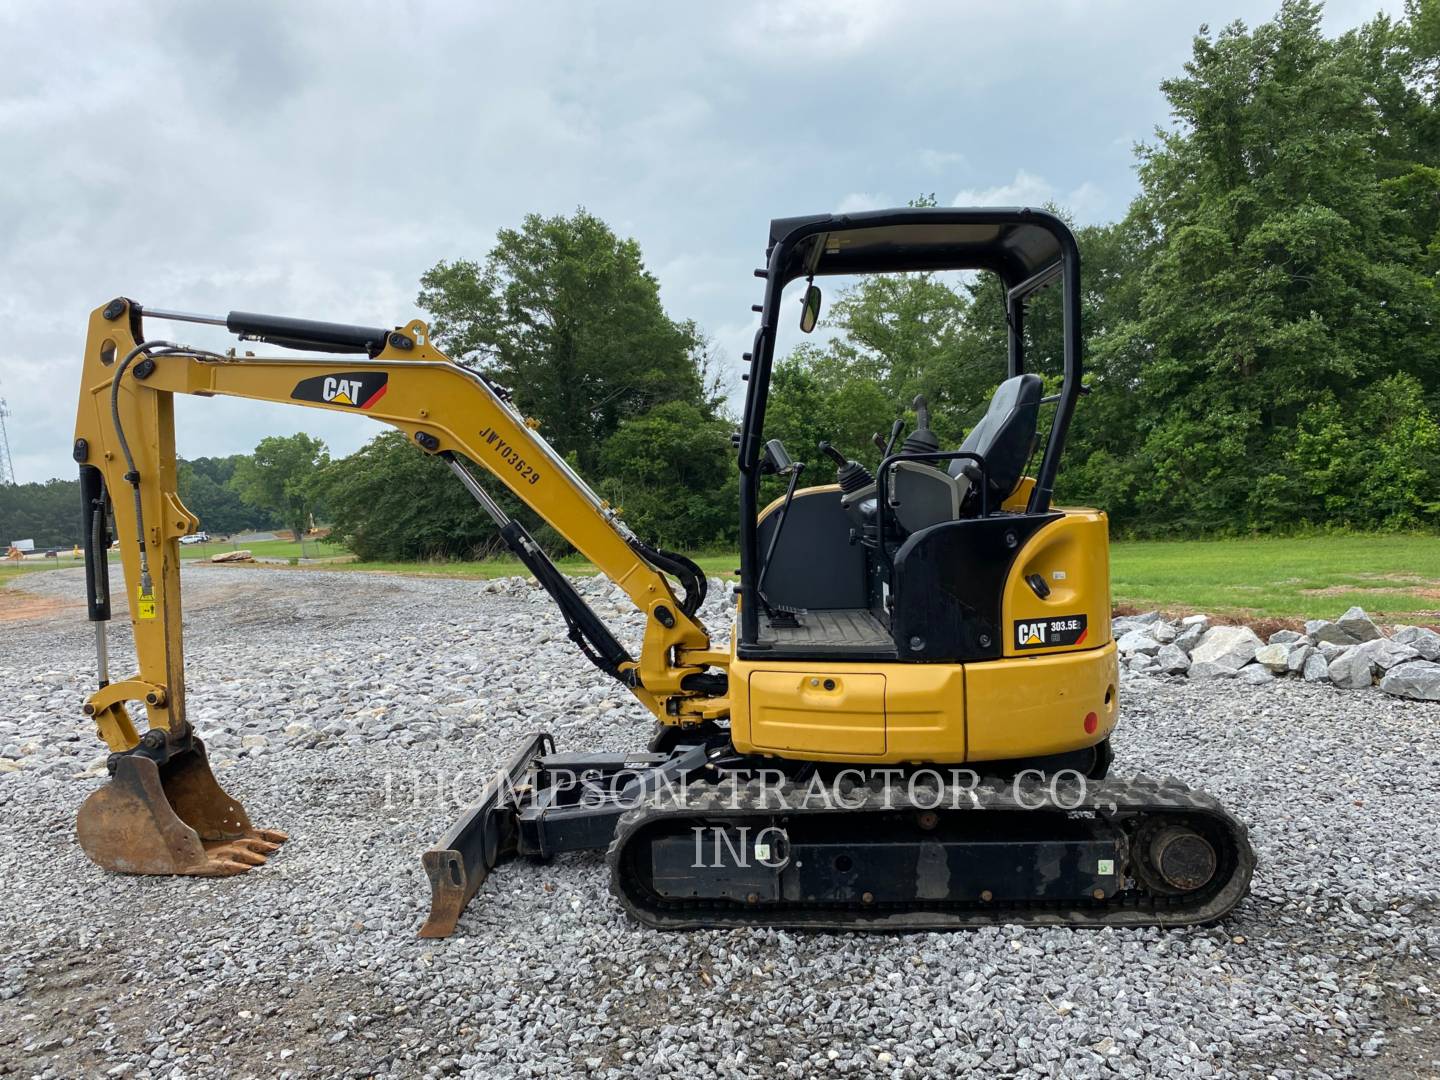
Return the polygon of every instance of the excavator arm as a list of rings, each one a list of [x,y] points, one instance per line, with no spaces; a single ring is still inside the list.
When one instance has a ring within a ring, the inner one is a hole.
[[[174,435],[174,395],[238,397],[357,414],[402,430],[418,451],[443,458],[497,526],[504,541],[556,600],[573,638],[594,664],[623,683],[665,725],[691,724],[728,715],[724,670],[730,654],[714,650],[695,612],[704,597],[705,577],[688,559],[645,546],[551,447],[501,390],[436,350],[422,321],[391,330],[240,313],[216,317],[150,310],[122,298],[95,310],[90,317],[74,440],[84,499],[89,614],[96,627],[99,686],[83,706],[111,750],[112,783],[88,799],[77,824],[82,844],[93,860],[112,869],[141,873],[237,873],[264,861],[284,835],[252,828],[242,808],[218,787],[186,717],[179,541],[200,525],[178,496]],[[493,475],[623,590],[646,617],[640,657],[632,658],[518,522],[506,515],[466,466],[466,459]],[[149,319],[223,324],[244,339],[342,356],[264,357],[206,352],[145,335]],[[112,682],[104,633],[111,606],[107,552],[112,512],[139,670]],[[139,731],[130,711],[139,703],[145,709],[146,732]],[[684,583],[679,597],[667,574]]]

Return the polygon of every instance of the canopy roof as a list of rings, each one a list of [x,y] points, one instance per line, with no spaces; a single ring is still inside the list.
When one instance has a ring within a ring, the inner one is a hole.
[[[778,244],[782,281],[808,276],[950,269],[994,271],[1011,288],[1056,263],[1067,252],[1075,252],[1074,238],[1063,221],[1046,211],[1018,208],[913,208],[833,215],[813,215],[772,220],[768,253],[773,258]]]

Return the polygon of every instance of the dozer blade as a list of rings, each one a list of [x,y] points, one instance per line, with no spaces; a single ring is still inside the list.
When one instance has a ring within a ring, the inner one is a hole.
[[[431,884],[432,900],[429,914],[418,935],[424,938],[445,938],[454,932],[460,914],[496,865],[516,852],[515,798],[525,790],[525,780],[536,759],[555,750],[551,736],[539,732],[524,743],[502,772],[497,773],[487,784],[479,798],[422,857],[422,864]]]
[[[222,789],[214,777],[201,741],[192,737],[189,748],[171,752],[163,763],[138,752],[119,757],[111,781],[85,799],[77,818],[77,838],[89,858],[103,868],[122,874],[232,876],[262,865],[288,837],[282,832],[254,828],[242,806]]]

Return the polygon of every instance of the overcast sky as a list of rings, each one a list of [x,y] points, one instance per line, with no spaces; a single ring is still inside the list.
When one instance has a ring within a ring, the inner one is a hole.
[[[73,476],[69,454],[81,351],[89,310],[121,293],[156,307],[220,313],[235,309],[389,326],[412,318],[419,274],[440,259],[483,258],[496,232],[530,212],[565,213],[582,204],[640,242],[672,316],[697,319],[733,366],[748,345],[770,217],[887,206],[933,191],[943,204],[1061,204],[1084,223],[1120,217],[1135,191],[1132,147],[1168,118],[1158,81],[1179,72],[1199,25],[1268,19],[1279,0],[1026,0],[915,3],[814,0],[704,4],[217,2],[106,4],[8,0],[0,9],[0,280],[0,386],[18,480]],[[361,418],[231,401],[179,401],[179,453],[191,457],[249,451],[262,436],[308,430],[347,454],[379,430]],[[1331,0],[1326,21],[1333,32],[1351,27],[1401,0]],[[165,331],[197,345],[228,346],[225,335],[172,324]]]

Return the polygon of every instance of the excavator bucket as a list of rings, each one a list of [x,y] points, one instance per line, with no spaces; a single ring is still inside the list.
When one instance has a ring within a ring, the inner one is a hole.
[[[77,819],[77,838],[89,858],[103,868],[124,874],[231,876],[264,864],[287,838],[282,832],[254,828],[242,806],[221,788],[212,773],[203,744],[194,737],[187,748],[169,753],[162,762],[138,752],[117,757],[111,781],[84,800]]]

